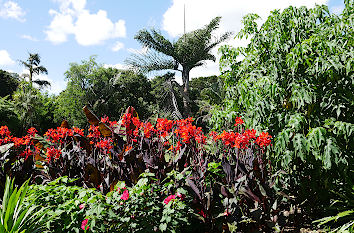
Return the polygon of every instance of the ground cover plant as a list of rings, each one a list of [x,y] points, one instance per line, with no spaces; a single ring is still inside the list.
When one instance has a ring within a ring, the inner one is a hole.
[[[201,129],[192,124],[193,118],[178,120],[157,119],[154,123],[141,121],[133,107],[129,107],[119,122],[112,122],[106,117],[99,119],[85,106],[84,110],[90,126],[86,134],[83,129],[69,127],[65,121],[57,129],[50,129],[41,137],[33,127],[28,130],[28,134],[20,138],[12,136],[6,125],[0,128],[0,134],[2,173],[15,177],[19,177],[18,182],[30,178],[37,184],[50,182],[64,176],[71,180],[72,185],[95,189],[107,197],[106,199],[98,196],[85,197],[93,192],[73,187],[58,187],[50,183],[44,186],[35,186],[32,190],[43,198],[36,199],[40,203],[58,208],[65,207],[63,211],[57,210],[53,215],[63,220],[62,230],[70,228],[80,230],[77,225],[80,218],[88,219],[92,231],[105,231],[104,223],[112,219],[110,232],[128,230],[143,231],[147,228],[159,231],[197,231],[204,232],[208,229],[215,232],[240,229],[273,229],[277,224],[277,204],[282,198],[275,195],[273,187],[274,179],[270,173],[269,161],[264,155],[271,142],[271,136],[265,132],[258,133],[253,129],[244,129],[242,118],[237,118],[233,127],[220,133],[212,132],[205,136]],[[83,202],[83,198],[93,200],[84,202],[96,210],[87,212],[85,216],[67,212],[77,208],[78,202]],[[81,200],[70,199],[78,194]],[[55,194],[63,197],[49,198]],[[53,219],[52,227],[57,225]],[[71,225],[76,223],[76,228]]]

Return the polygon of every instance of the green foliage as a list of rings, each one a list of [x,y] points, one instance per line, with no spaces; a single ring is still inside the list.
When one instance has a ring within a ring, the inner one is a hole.
[[[14,111],[18,117],[22,125],[21,129],[23,134],[26,130],[31,127],[35,127],[42,133],[46,131],[47,129],[55,127],[57,125],[54,119],[54,111],[56,108],[54,101],[56,97],[41,92],[37,89],[32,87],[26,82],[22,82],[17,90],[13,93],[13,101]]]
[[[10,73],[8,72],[0,69],[0,97],[4,97],[8,95],[10,95],[11,96],[14,91],[15,91],[19,84],[19,80],[18,77],[15,76],[18,74]]]
[[[8,96],[4,97],[0,97],[0,125],[7,125],[11,131],[15,133],[16,135],[21,129],[20,125],[20,121],[15,111],[15,109],[14,102],[10,100]]]
[[[25,182],[20,188],[14,187],[14,181],[7,177],[5,187],[4,195],[1,203],[2,207],[0,211],[0,232],[5,233],[9,233],[42,232],[44,224],[46,219],[43,218],[46,212],[46,208],[41,208],[37,205],[32,202],[26,204],[25,201],[26,196],[29,195],[28,190],[28,181]]]
[[[225,45],[221,50],[222,55],[220,64],[223,70],[223,78],[227,87],[227,98],[224,103],[224,107],[216,110],[211,123],[217,128],[230,124],[230,120],[236,115],[242,115],[247,127],[258,128],[267,128],[270,133],[275,136],[271,158],[278,168],[287,169],[295,183],[291,183],[293,192],[300,184],[301,190],[298,201],[304,200],[300,197],[316,197],[312,204],[319,200],[328,203],[330,193],[327,191],[331,187],[342,188],[337,184],[349,184],[353,177],[349,177],[347,173],[348,168],[354,161],[353,133],[354,127],[354,76],[353,1],[345,1],[346,6],[341,16],[330,14],[326,6],[317,6],[313,9],[290,7],[282,11],[273,10],[263,25],[257,25],[257,15],[247,15],[244,20],[244,29],[238,34],[240,38],[251,36],[251,41],[246,48],[233,48]],[[243,60],[238,59],[240,55],[244,56]],[[315,207],[321,209],[320,205]]]
[[[45,185],[34,185],[30,186],[29,191],[30,196],[27,195],[26,202],[30,203],[32,202],[36,205],[44,206],[47,208],[46,217],[50,221],[47,221],[44,230],[47,232],[53,232],[57,233],[66,232],[82,232],[81,228],[81,224],[87,214],[91,214],[96,216],[96,224],[101,226],[94,228],[90,228],[95,230],[91,232],[105,232],[104,229],[107,229],[103,223],[102,214],[104,202],[105,201],[103,195],[93,189],[87,189],[71,185],[74,180],[66,177],[62,177]],[[86,208],[89,205],[95,205],[95,208],[91,209]],[[83,204],[84,208],[80,209],[80,204]]]
[[[89,61],[82,61],[82,64],[72,63],[69,69],[65,74],[68,81],[67,87],[58,97],[56,101],[57,108],[55,111],[55,120],[60,121],[65,119],[71,124],[83,128],[86,124],[86,120],[85,116],[82,112],[82,108],[86,105],[96,112],[100,116],[106,115],[112,119],[119,119],[123,111],[129,106],[133,106],[138,109],[141,117],[146,118],[150,116],[151,112],[151,106],[154,102],[154,96],[150,94],[151,86],[147,78],[141,75],[136,75],[129,71],[122,71],[112,68],[105,68],[97,63],[95,57],[90,57]]]

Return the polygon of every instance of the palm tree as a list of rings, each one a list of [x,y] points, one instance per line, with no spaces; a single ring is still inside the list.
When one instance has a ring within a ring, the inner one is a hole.
[[[25,61],[20,60],[20,63],[26,67],[29,71],[29,74],[23,74],[24,77],[28,77],[29,79],[30,88],[31,86],[32,88],[32,84],[35,83],[39,85],[40,87],[45,86],[49,86],[50,84],[48,81],[39,79],[33,80],[33,76],[35,75],[44,74],[48,74],[48,73],[47,69],[43,66],[40,66],[40,57],[38,53],[29,53],[29,56],[27,60]]]
[[[138,72],[145,72],[145,73],[158,70],[173,70],[180,71],[182,74],[183,87],[181,87],[181,93],[183,97],[184,115],[191,115],[189,92],[189,72],[194,68],[203,65],[205,61],[210,60],[215,61],[216,60],[215,56],[211,54],[211,50],[219,44],[227,39],[231,34],[229,31],[217,38],[212,36],[212,32],[218,28],[221,18],[222,17],[216,17],[207,25],[202,28],[185,34],[175,42],[171,42],[164,37],[161,33],[153,29],[150,32],[145,29],[139,31],[134,38],[149,50],[144,53],[139,53],[133,55],[125,62]]]

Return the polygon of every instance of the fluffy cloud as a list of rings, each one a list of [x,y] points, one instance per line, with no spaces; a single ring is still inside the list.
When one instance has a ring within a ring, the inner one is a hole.
[[[25,13],[23,9],[15,2],[11,1],[8,1],[0,5],[0,17],[5,18],[12,18],[17,20],[21,22],[24,22],[25,20],[24,15],[25,17]]]
[[[124,48],[124,44],[118,41],[117,41],[112,48],[112,51],[116,52]]]
[[[212,0],[173,0],[172,4],[164,14],[162,26],[165,31],[172,37],[174,37],[182,35],[184,30],[183,9],[185,3],[186,15],[186,32],[200,28],[209,23],[211,19],[217,16],[221,16],[222,17],[220,26],[216,33],[217,34],[227,31],[238,32],[241,28],[241,23],[242,17],[249,13],[257,13],[264,21],[269,14],[269,12],[275,9],[283,9],[291,5],[297,7],[302,6],[313,7],[317,4],[327,4],[328,0],[274,0],[272,1],[256,0],[241,1],[237,0],[220,0],[216,1]],[[219,74],[218,64],[209,62],[203,67],[199,67],[191,71],[191,77],[210,75],[215,74]],[[243,46],[247,44],[247,41],[240,41],[232,39],[227,43],[236,46]],[[213,53],[216,54],[217,50],[216,48]]]
[[[104,64],[103,67],[106,68],[115,68],[119,70],[127,70],[129,67],[123,64],[119,64],[120,63],[116,64]]]
[[[33,37],[30,35],[22,35],[21,38],[36,42],[40,41],[36,38],[34,37]]]
[[[81,45],[85,46],[101,44],[105,41],[109,39],[117,38],[126,36],[125,20],[119,20],[114,23],[107,16],[107,12],[103,10],[100,10],[96,13],[91,13],[86,8],[85,10],[86,0],[54,0],[60,4],[59,11],[56,11],[52,9],[48,12],[54,17],[45,33],[47,34],[47,39],[56,44],[67,41],[68,35],[73,34],[77,42]]]
[[[9,53],[5,50],[0,50],[0,65],[3,66],[7,66],[14,65],[15,63],[10,57]]]

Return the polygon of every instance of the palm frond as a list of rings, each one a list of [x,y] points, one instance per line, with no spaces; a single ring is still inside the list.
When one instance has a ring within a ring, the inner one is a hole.
[[[152,49],[169,56],[173,56],[174,52],[173,44],[169,41],[160,33],[154,29],[151,30],[151,32],[145,29],[141,30],[140,30],[134,38],[139,41],[142,45],[148,48]]]
[[[45,80],[41,80],[37,79],[38,80],[33,80],[33,83],[35,83],[41,87],[46,87],[51,86],[51,83],[50,82]]]
[[[172,58],[161,53],[150,49],[145,53],[134,54],[124,62],[134,71],[140,73],[148,73],[152,71],[159,70],[174,69],[175,67],[175,62]]]

